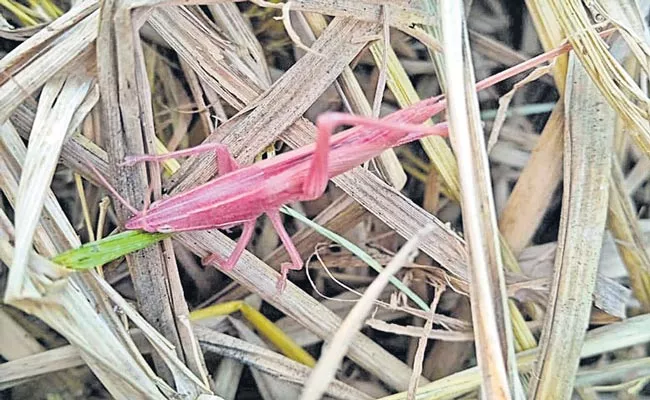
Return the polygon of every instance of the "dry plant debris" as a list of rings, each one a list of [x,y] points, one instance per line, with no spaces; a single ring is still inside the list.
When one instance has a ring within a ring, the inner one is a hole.
[[[650,186],[650,127],[648,123],[650,35],[646,21],[650,3],[645,0],[528,0],[523,4],[501,0],[272,0],[232,1],[0,0],[0,289],[0,390],[4,398],[366,399],[547,398],[595,398],[604,393],[632,399],[650,394],[650,257],[648,253]],[[332,180],[321,198],[287,205],[281,216],[306,267],[290,274],[285,290],[277,292],[278,266],[290,260],[269,220],[260,219],[241,258],[231,271],[201,266],[201,258],[213,253],[230,254],[241,229],[149,233],[123,229],[132,212],[103,188],[103,176],[134,209],[205,183],[218,172],[213,153],[133,167],[122,165],[126,155],[159,154],[209,143],[224,143],[240,165],[249,165],[314,143],[317,117],[330,110],[380,118],[440,93],[448,111],[425,123],[448,122],[450,138],[428,137],[391,149]],[[476,82],[556,48],[545,64],[478,93]]]

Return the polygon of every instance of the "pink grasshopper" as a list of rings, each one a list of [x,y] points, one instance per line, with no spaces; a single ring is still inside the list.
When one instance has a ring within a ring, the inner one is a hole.
[[[204,184],[175,196],[156,201],[140,212],[132,207],[113,190],[113,194],[133,212],[134,216],[125,223],[125,228],[164,233],[211,229],[224,229],[243,224],[242,234],[231,255],[225,261],[219,254],[213,254],[202,259],[204,265],[217,262],[223,270],[232,270],[252,237],[256,219],[263,214],[268,215],[292,261],[282,264],[278,289],[284,288],[288,271],[302,269],[303,260],[283,226],[278,208],[289,202],[310,200],[320,197],[325,190],[328,180],[381,154],[384,150],[416,140],[429,135],[446,135],[446,124],[427,126],[420,125],[446,108],[445,98],[441,95],[421,101],[378,120],[341,113],[326,113],[317,119],[318,136],[316,143],[242,168],[237,163],[224,145],[216,143],[207,144],[163,155],[129,156],[124,163],[128,165],[148,161],[158,162],[168,159],[209,151],[215,151],[219,176]],[[484,89],[568,51],[571,45],[566,44],[477,83],[477,90]],[[332,133],[339,125],[358,125],[331,137]],[[100,175],[103,184],[111,188]]]
[[[341,113],[328,113],[319,118],[317,124],[319,131],[316,143],[242,168],[237,163],[224,145],[217,143],[204,144],[193,148],[163,155],[153,156],[149,155],[128,157],[125,164],[129,165],[144,161],[161,161],[169,158],[207,151],[215,151],[217,160],[218,177],[202,185],[172,197],[156,201],[141,212],[131,209],[135,216],[126,222],[125,228],[164,233],[218,228],[225,229],[242,224],[242,233],[231,255],[225,261],[219,254],[213,254],[203,259],[202,264],[207,265],[216,261],[222,269],[228,271],[234,267],[252,237],[256,219],[264,213],[269,217],[292,261],[281,265],[281,278],[277,285],[280,290],[284,287],[288,271],[302,269],[303,261],[281,221],[279,208],[288,202],[314,200],[322,195],[329,179],[381,154],[385,149],[407,143],[429,135],[446,135],[446,123],[428,127],[407,122],[422,123],[441,110],[439,102],[407,113],[396,113],[382,120],[373,120]],[[341,124],[356,124],[360,126],[338,134],[330,140],[331,132]]]

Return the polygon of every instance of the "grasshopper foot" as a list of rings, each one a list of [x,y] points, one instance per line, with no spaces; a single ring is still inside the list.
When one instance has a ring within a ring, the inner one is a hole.
[[[219,268],[225,271],[230,271],[234,268],[235,264],[230,260],[226,260],[216,253],[214,253],[200,259],[203,266],[207,266],[213,264],[218,264]]]
[[[155,157],[157,156],[141,155],[140,156],[134,155],[130,155],[132,156],[127,156],[125,157],[123,162],[117,165],[120,166],[132,166],[139,163],[144,162],[150,161],[151,162],[161,162]]]
[[[286,275],[282,275],[278,280],[276,284],[276,289],[278,293],[278,294],[282,294],[284,291],[286,287],[287,279]]]
[[[281,264],[281,276],[278,280],[276,287],[279,293],[282,293],[286,287],[287,279],[288,272],[292,270],[300,270],[302,267],[302,262],[298,263],[285,262]]]

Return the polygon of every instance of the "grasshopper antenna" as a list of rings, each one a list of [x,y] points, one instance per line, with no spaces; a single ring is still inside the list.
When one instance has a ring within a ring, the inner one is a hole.
[[[127,202],[108,181],[104,177],[97,169],[93,164],[86,160],[81,161],[88,167],[99,181],[116,199],[134,215],[138,215],[140,212]]]

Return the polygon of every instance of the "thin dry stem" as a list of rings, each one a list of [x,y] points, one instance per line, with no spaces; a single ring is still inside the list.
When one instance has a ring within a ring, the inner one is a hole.
[[[484,380],[481,393],[488,398],[523,398],[523,391],[515,363],[512,330],[505,288],[505,282],[489,173],[489,167],[480,120],[468,40],[463,14],[462,3],[445,0],[440,4],[443,11],[443,31],[445,54],[445,69],[448,86],[448,101],[452,140],[459,162],[464,168],[459,169],[462,199],[463,219],[471,266],[470,295],[478,361]]]
[[[338,330],[329,343],[326,351],[320,358],[305,386],[301,399],[305,400],[320,399],[330,381],[334,378],[335,373],[341,361],[346,354],[353,337],[363,325],[373,306],[374,302],[389,282],[389,278],[399,271],[403,265],[413,258],[413,252],[417,249],[419,240],[431,232],[433,228],[429,226],[422,230],[404,245],[382,272],[375,279],[345,319]]]

